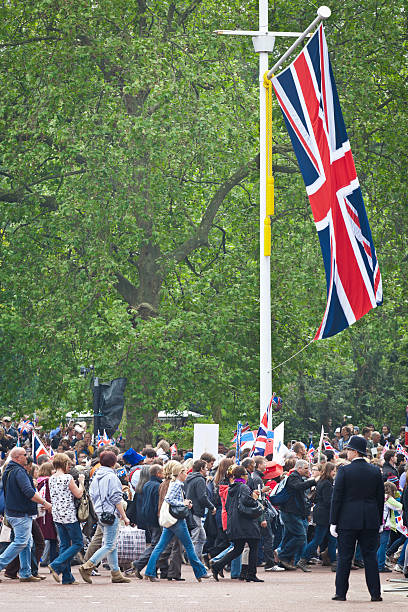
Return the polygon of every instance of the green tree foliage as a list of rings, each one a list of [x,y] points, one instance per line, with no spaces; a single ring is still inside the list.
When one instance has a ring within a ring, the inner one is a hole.
[[[1,272],[1,404],[19,414],[35,408],[52,424],[69,409],[81,409],[90,404],[89,389],[78,376],[79,365],[93,363],[102,379],[127,375],[127,425],[130,440],[145,441],[158,410],[195,408],[208,419],[221,423],[223,439],[228,440],[236,418],[245,413],[255,427],[259,414],[258,397],[258,67],[249,40],[213,36],[215,28],[256,28],[256,3],[206,0],[105,0],[101,2],[40,0],[8,1],[0,9],[1,72],[0,145]],[[338,87],[382,271],[385,305],[333,339],[316,343],[274,372],[274,388],[286,401],[282,414],[292,435],[320,429],[320,420],[352,413],[354,421],[390,419],[394,425],[401,421],[407,378],[407,157],[406,11],[402,0],[385,3],[345,1],[335,9],[326,29]],[[276,215],[273,219],[272,292],[274,366],[278,365],[312,338],[325,306],[323,265],[304,187],[278,110],[274,112],[274,167],[277,189]],[[271,29],[301,30],[315,17],[311,3],[275,1],[270,10]],[[271,63],[288,43],[278,42]]]

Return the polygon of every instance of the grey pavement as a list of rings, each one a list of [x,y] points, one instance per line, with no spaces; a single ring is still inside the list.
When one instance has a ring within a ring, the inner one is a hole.
[[[383,593],[384,603],[371,603],[365,584],[363,570],[353,571],[350,578],[350,588],[347,602],[334,602],[330,600],[334,592],[334,575],[329,568],[316,566],[309,574],[299,571],[267,573],[260,567],[257,575],[266,581],[262,584],[229,580],[228,573],[218,583],[212,579],[197,583],[189,566],[183,566],[182,571],[185,582],[170,582],[166,580],[153,583],[132,578],[131,584],[111,584],[109,571],[101,570],[101,577],[94,577],[92,586],[82,582],[76,567],[72,568],[74,575],[81,584],[70,586],[58,585],[44,567],[40,572],[48,578],[40,583],[22,583],[2,577],[0,588],[0,610],[24,612],[47,612],[51,610],[58,612],[70,612],[96,610],[105,612],[126,611],[145,612],[155,610],[162,612],[246,612],[252,610],[290,612],[325,612],[333,610],[357,611],[362,612],[382,609],[384,605],[403,604],[405,609],[408,603],[406,593]],[[394,572],[381,579],[383,586],[390,586],[389,577],[397,578],[402,576]]]

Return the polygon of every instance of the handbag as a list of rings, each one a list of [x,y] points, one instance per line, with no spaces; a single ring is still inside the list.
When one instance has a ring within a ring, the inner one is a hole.
[[[190,513],[191,515],[190,509],[186,506],[180,507],[182,506],[169,505],[169,511],[171,515],[172,516],[178,520],[188,519],[187,518]]]
[[[10,543],[11,541],[11,527],[6,525],[3,520],[3,522],[0,533],[0,542],[3,543]]]
[[[238,512],[245,517],[251,519],[255,519],[260,517],[263,512],[263,506],[258,500],[256,506],[247,506],[242,502],[241,495],[240,491],[238,499]]]
[[[79,522],[87,522],[90,513],[89,496],[84,489],[82,497],[78,499],[78,503],[76,507],[77,517]]]
[[[159,517],[159,525],[164,528],[164,527],[168,528],[175,524],[176,523],[178,519],[173,516],[170,512],[170,507],[167,501],[165,500],[164,500],[161,507]]]

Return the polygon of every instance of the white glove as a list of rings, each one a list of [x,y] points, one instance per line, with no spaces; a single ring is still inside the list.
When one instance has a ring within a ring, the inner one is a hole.
[[[337,529],[337,525],[330,525],[330,533],[333,537],[337,538],[338,536]]]
[[[384,527],[382,524],[379,528],[379,534],[381,534],[383,532],[384,528]]]

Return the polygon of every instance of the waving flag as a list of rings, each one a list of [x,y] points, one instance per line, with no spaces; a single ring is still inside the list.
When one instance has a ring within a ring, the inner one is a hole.
[[[177,445],[175,443],[170,446],[170,457],[172,458],[177,455],[178,449],[177,450]]]
[[[241,430],[241,435],[246,433],[250,431],[251,429],[250,424],[249,426],[248,422],[244,425],[242,425]],[[237,430],[236,430],[231,441],[231,444],[236,444],[237,436]]]
[[[43,455],[49,456],[49,455],[45,447],[33,429],[32,432],[32,449],[33,459],[36,464],[37,462],[39,457]]]
[[[270,425],[271,420],[270,416],[272,404],[272,400],[271,400],[263,416],[250,454],[251,457],[257,455],[264,456],[273,452],[273,444],[274,432],[271,430]],[[270,447],[266,453],[268,442],[270,442],[271,449]]]
[[[333,336],[352,324],[373,308],[381,304],[383,299],[381,277],[371,233],[357,176],[332,71],[322,24],[305,47],[291,65],[277,76],[272,81],[304,180],[321,246],[327,283],[327,303],[322,322],[316,334],[315,339]]]
[[[97,446],[98,448],[101,447],[111,445],[111,440],[108,436],[105,430],[104,429],[103,436],[102,438],[98,430],[97,442]]]
[[[331,443],[327,441],[323,441],[324,449],[326,451],[330,451],[337,455],[339,454],[339,451],[338,451],[333,447]]]
[[[315,450],[312,439],[311,441],[310,439],[309,449],[308,447],[307,456],[309,461],[310,461],[314,458],[315,452]]]
[[[407,460],[408,458],[408,452],[402,447],[400,443],[398,443],[396,447],[396,450],[397,454],[402,454]]]
[[[30,433],[33,428],[34,428],[34,424],[30,421],[25,419],[25,421],[21,420],[17,427],[19,434],[23,435],[26,434]]]
[[[385,453],[389,450],[390,450],[389,442],[387,440],[384,446],[382,451],[381,456],[384,457]]]

